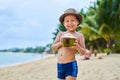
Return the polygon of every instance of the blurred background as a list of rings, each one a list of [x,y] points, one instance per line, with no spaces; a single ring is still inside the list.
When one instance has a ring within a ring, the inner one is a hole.
[[[78,26],[77,31],[81,33],[85,36],[86,47],[94,52],[96,51],[99,53],[109,53],[107,54],[114,53],[120,53],[120,0],[75,0],[63,0],[65,1],[57,0],[47,0],[49,1],[43,0],[0,0],[0,51],[3,52],[19,52],[40,53],[47,52],[49,53],[53,53],[51,49],[51,45],[55,38],[59,30],[64,31],[66,31],[64,27],[64,26],[61,25],[59,21],[59,17],[66,9],[71,8],[75,8],[82,15],[83,19],[83,20],[82,24]]]

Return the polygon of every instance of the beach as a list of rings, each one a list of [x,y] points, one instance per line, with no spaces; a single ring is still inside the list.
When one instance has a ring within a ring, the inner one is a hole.
[[[100,54],[96,56],[95,58],[93,54],[90,60],[80,60],[80,56],[78,55],[76,55],[76,59],[78,64],[78,69],[79,69],[78,73],[78,77],[77,80],[120,80],[120,54],[112,54],[108,55],[104,54]],[[18,64],[13,66],[11,66],[0,68],[0,80],[57,80],[57,74],[56,70],[57,70],[56,66],[57,60],[56,56],[52,56],[48,57],[44,59],[39,60],[26,63],[22,64]],[[102,57],[102,59],[98,59],[98,57]]]

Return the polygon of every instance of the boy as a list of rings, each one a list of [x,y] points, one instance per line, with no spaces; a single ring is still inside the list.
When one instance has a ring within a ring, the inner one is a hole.
[[[71,8],[68,9],[60,16],[59,21],[60,21],[62,25],[64,25],[67,31],[65,32],[60,32],[58,33],[56,38],[51,48],[53,49],[51,50],[57,50],[58,48],[57,63],[58,61],[57,65],[58,75],[59,80],[76,80],[78,71],[77,63],[75,59],[75,55],[76,51],[77,51],[82,54],[88,54],[90,53],[86,53],[85,45],[84,40],[84,36],[80,33],[76,32],[76,29],[79,24],[81,24],[82,20],[82,19],[81,15],[78,14],[75,9]],[[63,47],[62,44],[62,36],[64,36],[64,34],[69,34],[67,33],[71,34],[77,38],[74,44],[74,46],[70,47]]]

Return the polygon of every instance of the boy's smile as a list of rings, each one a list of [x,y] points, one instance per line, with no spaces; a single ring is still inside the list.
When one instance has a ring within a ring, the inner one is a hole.
[[[78,24],[79,24],[77,19],[76,16],[72,15],[69,15],[65,16],[63,23],[65,27],[67,30],[67,31],[72,32],[74,32],[76,29]]]

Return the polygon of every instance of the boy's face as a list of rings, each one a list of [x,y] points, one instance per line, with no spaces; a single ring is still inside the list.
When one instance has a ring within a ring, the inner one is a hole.
[[[72,15],[68,15],[66,16],[65,17],[63,23],[65,27],[67,30],[67,31],[74,32],[76,30],[77,26],[79,23],[76,17],[77,16]]]

